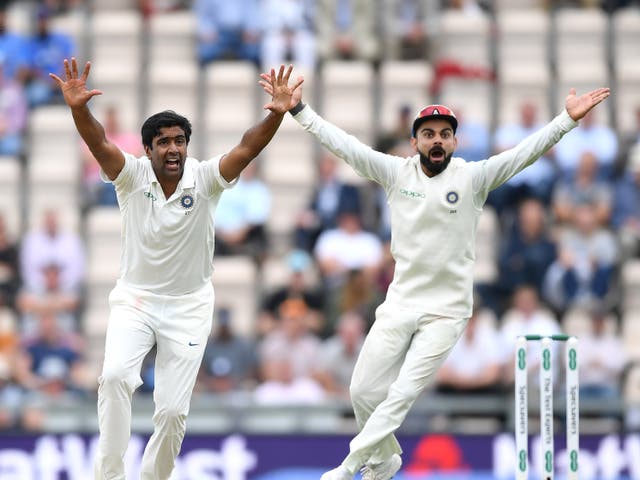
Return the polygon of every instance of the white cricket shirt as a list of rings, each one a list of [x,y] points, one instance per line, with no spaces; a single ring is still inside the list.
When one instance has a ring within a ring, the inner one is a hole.
[[[563,135],[578,124],[565,111],[540,130],[511,149],[479,162],[470,162],[454,157],[447,168],[440,174],[430,178],[422,172],[419,155],[403,158],[378,152],[323,119],[307,106],[294,117],[307,131],[311,133],[327,148],[354,168],[359,175],[381,184],[386,193],[391,219],[391,251],[396,263],[395,274],[387,293],[387,299],[404,308],[434,315],[463,318],[471,316],[473,285],[473,269],[475,258],[475,238],[477,223],[488,194],[535,160],[561,139]]]
[[[214,215],[219,198],[224,189],[231,187],[238,181],[228,182],[221,176],[219,169],[220,156],[202,162],[190,157],[186,159],[182,178],[171,197],[166,199],[148,158],[144,156],[138,158],[124,152],[126,164],[114,182],[122,219],[122,249],[119,281],[129,286],[166,295],[180,295],[195,291],[211,280],[214,249]],[[103,171],[102,179],[108,181]]]

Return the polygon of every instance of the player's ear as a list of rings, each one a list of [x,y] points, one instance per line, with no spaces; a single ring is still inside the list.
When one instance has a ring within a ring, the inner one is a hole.
[[[410,139],[410,143],[413,148],[418,153],[417,142],[416,138],[412,136]]]
[[[145,156],[146,154],[147,158],[151,159],[151,148],[148,146],[144,146]]]

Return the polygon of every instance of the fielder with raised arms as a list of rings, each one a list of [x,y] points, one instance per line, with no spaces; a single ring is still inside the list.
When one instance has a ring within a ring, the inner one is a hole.
[[[239,144],[226,153],[202,162],[186,155],[192,129],[189,120],[171,111],[158,112],[144,122],[141,132],[145,155],[139,158],[122,151],[105,137],[104,129],[91,113],[86,103],[101,91],[88,89],[86,85],[90,70],[89,61],[80,75],[76,59],[64,60],[65,80],[51,73],[70,108],[77,130],[99,163],[104,180],[114,183],[122,219],[122,253],[119,279],[109,298],[111,311],[107,329],[104,362],[98,390],[98,413],[100,436],[95,466],[95,480],[125,480],[124,459],[130,435],[132,394],[142,384],[140,372],[143,359],[156,344],[154,431],[143,454],[140,478],[144,480],[167,480],[170,476],[185,433],[189,404],[211,327],[214,304],[214,293],[211,281],[214,243],[214,214],[220,196],[224,190],[233,186],[242,171],[273,138],[292,100],[292,94],[302,81],[290,87],[288,82],[293,67],[271,70],[272,100],[264,108],[270,111],[265,118],[245,132]]]
[[[600,88],[580,96],[572,88],[566,98],[565,109],[546,126],[511,149],[478,162],[468,162],[453,155],[457,145],[456,132],[458,122],[453,112],[444,105],[431,105],[421,109],[413,123],[411,142],[416,152],[413,157],[402,158],[375,151],[322,118],[301,100],[303,92],[298,88],[291,99],[290,112],[305,130],[312,134],[329,150],[352,166],[359,175],[379,183],[385,190],[391,214],[391,251],[396,263],[395,273],[384,302],[377,308],[375,321],[366,339],[353,373],[350,392],[359,432],[350,443],[350,452],[339,466],[322,475],[321,480],[350,480],[362,467],[364,480],[389,480],[400,468],[402,450],[394,435],[417,397],[434,378],[436,371],[460,336],[472,311],[473,269],[475,257],[475,235],[479,217],[489,193],[532,163],[553,146],[593,108],[610,95],[609,88]],[[272,93],[276,86],[269,74],[262,74],[260,83],[267,93]]]

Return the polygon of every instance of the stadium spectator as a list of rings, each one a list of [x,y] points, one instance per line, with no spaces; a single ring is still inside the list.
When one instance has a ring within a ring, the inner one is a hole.
[[[2,59],[4,77],[14,79],[23,84],[25,80],[25,76],[28,69],[28,64],[26,38],[22,35],[11,30],[8,21],[8,5],[0,5],[0,56]]]
[[[336,227],[337,223],[338,212],[345,209],[357,210],[361,208],[360,194],[355,186],[347,184],[340,180],[337,174],[337,161],[335,157],[329,154],[323,154],[320,160],[317,185],[313,193],[308,207],[298,217],[294,234],[296,247],[312,252],[318,237],[323,231]]]
[[[585,202],[575,207],[570,224],[560,232],[557,243],[558,255],[556,261],[551,264],[545,276],[543,291],[544,298],[558,311],[564,311],[571,307],[587,305],[594,301],[612,301],[608,296],[613,293],[612,286],[616,266],[619,256],[619,251],[616,239],[612,232],[598,224],[595,206]]]
[[[571,180],[561,179],[555,186],[552,199],[552,207],[556,222],[563,224],[570,223],[576,207],[582,204],[589,204],[593,208],[597,223],[604,228],[609,225],[612,207],[613,188],[610,181],[601,180],[598,173],[599,169],[596,156],[591,151],[584,151],[581,156],[574,176]]]
[[[278,322],[276,328],[261,339],[258,347],[260,367],[276,359],[285,358],[289,360],[293,366],[295,376],[310,376],[317,360],[320,341],[309,329],[306,317],[309,312],[303,300],[294,298],[287,300],[279,307],[278,316]]]
[[[382,4],[385,29],[384,35],[387,46],[386,56],[391,59],[412,60],[421,60],[429,58],[429,34],[427,24],[428,14],[433,13],[433,9],[429,9],[428,3],[420,0],[383,0]]]
[[[36,291],[44,291],[45,285],[44,266],[55,264],[60,270],[60,283],[63,289],[72,290],[80,288],[83,284],[85,273],[85,250],[81,237],[75,232],[65,229],[60,223],[59,212],[53,209],[47,209],[42,216],[42,227],[38,229],[33,229],[24,236],[20,252],[21,272],[22,281],[26,288]]]
[[[100,176],[100,166],[84,142],[80,142],[82,155],[83,171],[83,186],[85,198],[85,205],[89,207],[94,205],[111,206],[117,205],[117,200],[114,185],[103,182]],[[138,156],[142,155],[144,151],[138,134],[124,129],[121,122],[120,111],[116,105],[112,104],[105,109],[103,124],[106,137],[122,150]]]
[[[30,288],[26,286],[19,292],[16,302],[21,321],[21,332],[25,335],[31,335],[36,331],[38,319],[43,315],[50,315],[55,318],[59,328],[67,334],[80,331],[78,323],[78,315],[81,302],[80,289],[62,287],[60,276],[60,268],[55,264],[50,264],[43,267],[44,284],[42,288]]]
[[[267,244],[266,223],[270,214],[271,204],[271,195],[268,188],[258,176],[257,163],[251,163],[243,171],[235,187],[222,195],[216,209],[216,245],[215,250],[217,255],[249,255],[260,265],[266,256]]]
[[[25,338],[18,354],[16,362],[16,377],[20,385],[29,391],[41,394],[47,397],[58,397],[65,394],[80,396],[86,394],[89,383],[86,363],[84,359],[84,346],[77,341],[77,337],[68,334],[61,330],[54,315],[47,313],[42,313],[38,318],[36,331]]]
[[[640,142],[640,104],[634,108],[634,127],[628,131],[620,133],[620,138],[618,154],[615,164],[614,177],[618,178],[625,175],[632,151]]]
[[[86,2],[86,0],[40,0],[39,3],[49,8],[54,14],[66,12],[83,6]]]
[[[372,61],[378,59],[380,46],[376,32],[376,8],[371,8],[371,3],[367,0],[318,0],[316,4],[317,12],[317,36],[319,56],[322,60],[335,59],[351,60],[355,59]]]
[[[411,122],[413,117],[413,113],[409,105],[403,104],[398,107],[395,119],[395,123],[391,129],[380,134],[376,141],[376,150],[387,153],[400,144],[410,144],[410,136]]]
[[[638,143],[635,148],[631,150],[625,175],[618,179],[615,185],[614,192],[612,220],[612,225],[619,238],[623,259],[640,255],[640,143]]]
[[[350,210],[345,208],[338,213],[337,228],[325,230],[319,237],[314,250],[314,255],[325,283],[331,294],[334,290],[340,288],[345,284],[349,272],[353,270],[362,270],[365,275],[372,279],[377,277],[382,263],[383,256],[382,243],[377,236],[362,229],[359,211]]]
[[[257,356],[252,342],[248,339],[235,335],[232,326],[231,312],[223,307],[218,307],[213,331],[207,343],[204,354],[203,361],[198,380],[200,390],[217,393],[223,393],[254,388],[257,377]]]
[[[617,322],[600,304],[596,304],[589,309],[590,321],[590,329],[580,335],[579,340],[580,367],[579,372],[579,393],[581,399],[615,400],[621,396],[621,384],[623,372],[627,363],[627,359],[622,339],[617,332]]]
[[[20,156],[23,152],[24,144],[23,137],[25,128],[27,124],[28,108],[28,104],[23,85],[15,79],[6,76],[4,66],[5,62],[0,56],[0,155],[15,156]]]
[[[16,426],[20,411],[23,393],[15,380],[15,360],[19,343],[19,335],[17,325],[17,320],[14,312],[6,306],[0,306],[0,431],[12,429]]]
[[[263,68],[284,63],[290,59],[298,69],[312,71],[316,68],[315,1],[311,0],[262,0],[260,13],[262,30],[261,41],[261,62]]]
[[[482,122],[465,115],[464,109],[455,109],[459,124],[456,134],[458,141],[458,146],[455,154],[469,161],[479,161],[488,158],[490,154],[490,149],[491,139],[488,127]]]
[[[75,46],[71,36],[63,32],[59,32],[51,30],[51,18],[53,13],[47,5],[42,5],[37,8],[36,17],[36,31],[27,38],[26,51],[28,66],[28,72],[26,78],[26,92],[29,105],[33,107],[54,102],[62,102],[63,100],[61,92],[49,76],[50,72],[60,76],[63,75],[62,64],[64,59],[75,55]]]
[[[339,318],[334,334],[323,342],[320,349],[319,360],[314,373],[314,377],[329,395],[342,399],[349,399],[349,386],[354,367],[364,341],[366,328],[366,322],[360,313],[356,311],[345,311]]]
[[[294,376],[294,367],[290,361],[284,358],[277,358],[263,365],[262,370],[263,381],[253,390],[253,398],[257,405],[310,405],[322,403],[325,399],[326,395],[321,385],[313,378],[306,376]]]
[[[258,319],[257,334],[261,337],[274,329],[278,321],[278,312],[281,305],[291,299],[298,299],[303,301],[308,311],[306,318],[308,322],[307,326],[311,331],[318,333],[324,328],[325,322],[323,313],[324,297],[322,289],[318,287],[312,279],[314,266],[311,258],[307,253],[301,250],[294,250],[288,254],[286,261],[289,272],[286,284],[277,286],[274,290],[268,291],[262,302]]]
[[[354,312],[358,314],[365,320],[367,328],[373,323],[377,306],[384,300],[384,290],[380,290],[377,285],[378,277],[369,274],[361,269],[353,269],[347,272],[346,280],[342,286],[327,297],[325,336],[333,333],[337,327],[338,321],[345,312]]]
[[[514,380],[514,359],[517,336],[536,334],[547,336],[561,333],[561,328],[554,314],[540,303],[540,297],[534,286],[522,285],[515,290],[512,299],[512,305],[501,318],[500,336],[502,345],[500,349],[504,356],[502,362],[504,366],[503,373],[503,378],[509,386]],[[539,342],[528,342],[527,351],[529,381],[531,385],[538,386],[539,369],[541,354]],[[557,358],[558,346],[555,341],[552,348],[552,355]],[[558,378],[558,369],[554,369],[554,378]]]
[[[548,205],[556,176],[555,167],[547,154],[527,168],[520,172],[489,195],[489,204],[493,205],[499,213],[509,209],[511,205],[516,205],[521,199],[533,196],[539,199]],[[519,118],[517,122],[500,125],[495,131],[493,140],[495,154],[511,148],[530,135],[542,128],[544,124],[538,117],[538,106],[532,101],[524,101],[519,107]]]
[[[13,241],[7,228],[5,217],[0,213],[0,307],[5,306],[15,309],[15,298],[20,285],[18,249],[17,243]]]
[[[523,285],[532,285],[540,295],[542,291],[544,278],[548,268],[556,258],[556,246],[549,227],[549,220],[546,216],[546,211],[543,204],[535,198],[531,198],[522,202],[518,208],[518,214],[514,223],[506,232],[500,243],[498,261],[499,272],[496,287],[498,292],[499,312],[503,311],[502,305],[505,299],[510,299],[515,289]]]
[[[197,22],[198,59],[202,65],[213,61],[234,59],[251,61],[259,65],[260,35],[260,16],[255,14],[259,7],[258,0],[238,0],[234,1],[222,0],[195,0],[193,8]]]
[[[618,139],[614,130],[609,126],[599,123],[595,112],[590,112],[583,120],[577,128],[567,134],[563,140],[554,149],[554,155],[561,174],[564,179],[571,180],[575,175],[579,161],[584,151],[590,151],[596,156],[598,163],[598,173],[601,180],[610,180],[614,171],[614,164],[618,151]]]
[[[308,309],[301,299],[289,299],[280,306],[278,323],[275,329],[267,334],[258,344],[259,360],[260,384],[255,388],[254,395],[257,402],[262,404],[293,403],[318,403],[324,399],[324,393],[321,386],[313,379],[314,370],[320,358],[320,339],[310,332],[307,326]]]
[[[439,393],[462,394],[475,394],[498,393],[502,388],[502,378],[503,358],[501,340],[494,315],[489,309],[483,309],[479,302],[474,302],[474,309],[464,332],[438,371],[436,379],[436,388]]]

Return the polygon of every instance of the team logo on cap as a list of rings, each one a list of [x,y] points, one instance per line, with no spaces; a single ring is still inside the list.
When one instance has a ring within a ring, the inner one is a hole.
[[[446,194],[446,198],[447,202],[453,205],[454,204],[458,202],[459,198],[459,197],[458,193],[454,191],[451,191]]]
[[[192,195],[188,194],[184,194],[180,199],[180,204],[183,208],[188,210],[194,207],[194,199]]]

